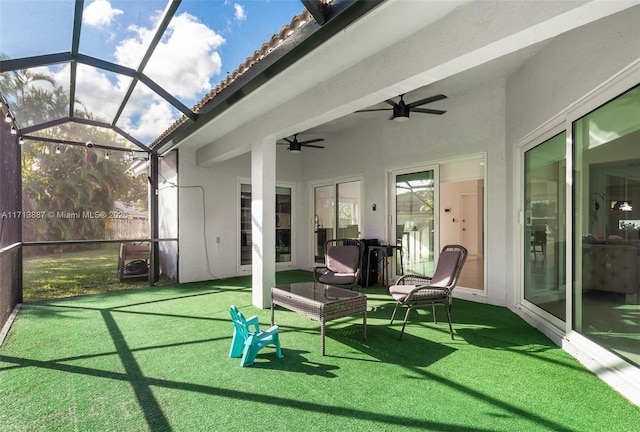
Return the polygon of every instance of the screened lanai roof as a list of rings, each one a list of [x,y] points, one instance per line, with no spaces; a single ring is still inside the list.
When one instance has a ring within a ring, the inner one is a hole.
[[[20,135],[27,137],[69,122],[112,129],[128,141],[124,146],[135,145],[145,150],[174,125],[195,120],[203,103],[268,53],[283,37],[287,37],[304,21],[300,14],[309,18],[300,0],[259,1],[145,0],[44,0],[1,0],[0,7],[0,92],[8,105]],[[26,112],[27,96],[43,98],[36,114]]]

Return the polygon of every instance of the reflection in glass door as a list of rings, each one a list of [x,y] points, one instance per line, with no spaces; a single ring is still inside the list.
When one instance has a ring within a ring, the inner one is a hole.
[[[636,365],[640,365],[640,147],[640,85],[632,89],[579,119],[573,123],[574,150],[574,200],[577,211],[573,214],[574,222],[573,255],[574,273],[573,312],[572,328],[592,340]]]
[[[360,238],[361,190],[361,180],[343,182],[314,187],[314,262],[320,263],[324,262],[324,246],[326,241],[331,239]]]
[[[333,204],[333,195],[334,185],[327,185],[325,186],[319,186],[314,188],[314,262],[319,263],[324,263],[324,249],[326,241],[333,238],[333,215],[335,212]]]
[[[524,198],[525,222],[523,242],[524,270],[524,299],[562,320],[566,320],[565,259],[566,231],[564,222],[566,215],[565,208],[566,133],[563,132],[524,153]]]
[[[436,245],[437,223],[437,200],[436,169],[395,175],[395,210],[396,244],[400,245],[402,250],[404,274],[432,275],[434,270],[434,263],[437,257]]]

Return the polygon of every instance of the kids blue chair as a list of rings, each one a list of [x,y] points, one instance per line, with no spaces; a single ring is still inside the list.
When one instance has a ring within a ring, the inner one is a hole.
[[[253,364],[260,349],[270,344],[276,345],[276,357],[283,358],[279,341],[278,330],[278,326],[274,325],[264,332],[260,330],[257,316],[253,316],[248,319],[238,310],[236,306],[230,305],[230,314],[234,328],[233,337],[230,350],[229,357],[234,358],[241,358],[240,363],[242,367],[249,366]]]

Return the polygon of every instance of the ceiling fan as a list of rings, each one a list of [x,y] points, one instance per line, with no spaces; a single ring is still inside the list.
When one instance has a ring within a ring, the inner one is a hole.
[[[325,140],[322,138],[314,139],[303,141],[298,141],[297,136],[299,134],[294,134],[293,139],[285,138],[282,139],[287,142],[281,143],[276,143],[282,145],[289,145],[288,150],[293,153],[299,153],[302,146],[308,147],[319,148],[324,148],[324,146],[312,145],[312,143],[320,142]]]
[[[392,110],[394,115],[389,119],[401,122],[409,120],[410,112],[415,112],[428,114],[441,115],[447,112],[446,111],[423,108],[417,108],[423,105],[447,98],[447,96],[440,94],[410,103],[405,103],[404,94],[400,96],[400,100],[396,102],[390,99],[385,101],[387,104],[391,105],[391,108],[366,109],[355,111],[358,112],[367,112]]]

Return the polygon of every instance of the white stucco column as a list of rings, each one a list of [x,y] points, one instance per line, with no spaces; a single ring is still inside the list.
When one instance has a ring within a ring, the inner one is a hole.
[[[251,156],[252,212],[252,302],[254,306],[264,309],[270,307],[270,289],[275,283],[275,214],[276,172],[276,140],[264,140],[252,144]]]

